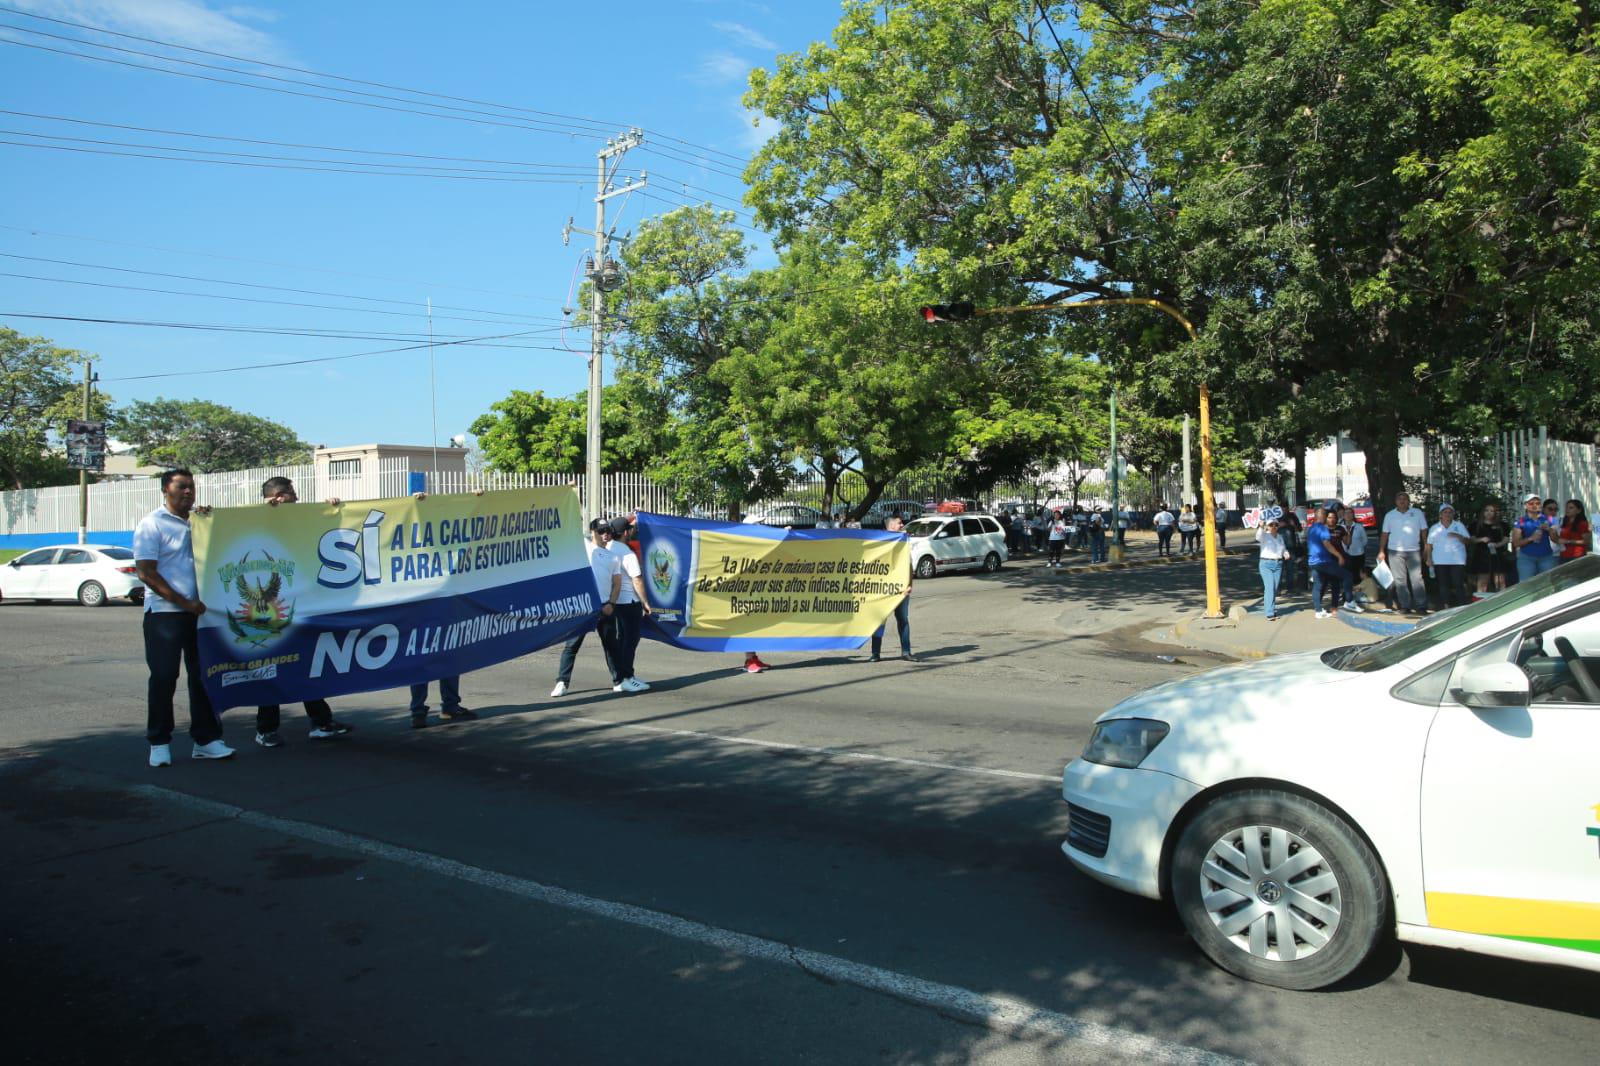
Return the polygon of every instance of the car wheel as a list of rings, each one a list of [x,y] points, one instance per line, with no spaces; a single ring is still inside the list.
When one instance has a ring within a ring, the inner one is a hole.
[[[934,576],[936,570],[934,560],[932,556],[924,556],[916,565],[916,576],[921,579],[929,579]]]
[[[994,552],[990,552],[984,559],[983,568],[985,572],[992,573],[998,571],[1001,567],[1001,560],[998,554]]]
[[[77,595],[78,602],[83,606],[94,607],[104,606],[107,601],[106,591],[102,585],[94,581],[88,581],[79,587]]]
[[[1387,880],[1373,851],[1345,821],[1322,805],[1290,793],[1253,790],[1226,795],[1210,803],[1184,828],[1173,855],[1170,874],[1171,894],[1185,927],[1207,956],[1226,971],[1261,983],[1294,990],[1316,989],[1336,982],[1353,972],[1370,954],[1391,926]]]

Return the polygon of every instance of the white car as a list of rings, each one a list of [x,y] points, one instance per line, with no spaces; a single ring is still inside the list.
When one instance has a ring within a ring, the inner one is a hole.
[[[124,598],[141,603],[145,587],[138,577],[132,551],[126,548],[106,545],[83,545],[72,544],[35,549],[13,559],[0,568],[0,599],[75,600],[86,606],[103,606],[111,598]]]
[[[781,528],[790,527],[797,529],[814,529],[826,517],[820,509],[799,503],[785,502],[764,507],[751,514],[747,514],[743,520],[744,524],[759,524]]]
[[[1063,771],[1070,829],[1062,850],[1079,869],[1114,887],[1174,903],[1189,932],[1209,958],[1235,974],[1284,988],[1324,987],[1351,973],[1385,937],[1600,971],[1600,557],[1589,555],[1377,644],[1339,648],[1231,666],[1158,686],[1124,701],[1099,718],[1084,753]]]
[[[905,529],[911,551],[913,569],[916,577],[924,579],[952,570],[978,568],[991,572],[998,570],[1007,557],[1005,536],[997,520],[993,516],[964,514],[960,515],[928,515],[910,522]]]
[[[864,528],[883,528],[888,518],[897,514],[907,521],[924,515],[926,508],[922,501],[902,499],[878,500],[868,510],[861,520]]]

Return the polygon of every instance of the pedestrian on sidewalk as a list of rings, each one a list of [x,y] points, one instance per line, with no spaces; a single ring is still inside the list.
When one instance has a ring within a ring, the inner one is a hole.
[[[1158,539],[1158,556],[1172,556],[1170,544],[1177,520],[1164,501],[1158,505],[1158,511],[1153,517],[1153,523]]]
[[[1218,549],[1226,547],[1227,526],[1229,516],[1228,509],[1220,503],[1215,507],[1214,519],[1216,540]]]
[[[1050,531],[1052,515],[1048,508],[1041,508],[1033,522],[1032,527],[1033,551],[1043,551]]]
[[[1446,608],[1464,605],[1467,601],[1465,578],[1468,546],[1472,540],[1466,528],[1456,519],[1454,506],[1446,502],[1439,508],[1439,521],[1429,529],[1424,555],[1425,564],[1433,570],[1438,583],[1442,607]]]
[[[1295,508],[1286,508],[1279,522],[1279,534],[1283,541],[1287,552],[1283,560],[1283,573],[1280,589],[1281,593],[1293,592],[1297,587],[1297,561],[1302,552],[1302,526]]]
[[[1131,523],[1131,513],[1125,505],[1116,513],[1116,545],[1125,547],[1126,535]]]
[[[1530,492],[1524,499],[1524,513],[1515,523],[1512,530],[1512,543],[1516,550],[1516,568],[1519,582],[1527,580],[1554,567],[1558,558],[1553,549],[1552,541],[1559,537],[1559,528],[1551,523],[1542,512],[1540,495]]]
[[[1261,548],[1258,569],[1263,585],[1263,606],[1266,619],[1272,621],[1276,619],[1276,595],[1289,551],[1280,534],[1281,522],[1277,519],[1272,519],[1256,530],[1256,539]]]
[[[1400,611],[1419,614],[1427,614],[1428,598],[1422,570],[1422,541],[1428,529],[1428,523],[1423,511],[1413,507],[1408,493],[1401,490],[1394,498],[1395,508],[1384,515],[1380,534],[1378,560],[1388,566],[1393,576],[1391,590],[1393,606]]]
[[[1181,541],[1180,550],[1185,554],[1193,554],[1197,548],[1200,525],[1199,519],[1192,503],[1184,503],[1178,516],[1177,521]]]
[[[623,571],[620,557],[610,552],[609,547],[613,535],[609,520],[595,517],[590,524],[590,540],[586,547],[591,568],[601,600],[598,617],[593,629],[581,628],[572,634],[564,644],[558,667],[558,679],[551,693],[551,698],[560,698],[568,693],[578,651],[589,633],[594,631],[600,638],[604,657],[614,691],[623,680],[614,651],[616,627],[612,622],[623,583]]]
[[[1504,589],[1510,557],[1507,544],[1508,534],[1505,523],[1500,519],[1498,506],[1491,502],[1484,505],[1478,521],[1470,529],[1473,542],[1469,548],[1468,573],[1480,595]]]
[[[1369,538],[1366,527],[1356,519],[1352,507],[1344,506],[1341,510],[1340,523],[1344,531],[1344,542],[1354,585],[1359,586],[1364,576],[1366,556]]]
[[[1091,548],[1092,562],[1098,563],[1107,561],[1106,528],[1106,521],[1103,509],[1097,509],[1090,514],[1088,522]]]
[[[1560,531],[1560,539],[1562,546],[1560,557],[1563,562],[1584,556],[1590,551],[1591,529],[1582,500],[1570,499],[1567,503]]]
[[[312,725],[309,736],[313,740],[333,739],[345,736],[353,731],[353,727],[335,720],[329,704],[323,698],[304,701],[303,708]],[[281,718],[281,705],[263,705],[257,707],[256,743],[266,748],[276,748],[284,745],[279,733]],[[273,507],[298,503],[298,495],[291,479],[279,476],[267,479],[262,486],[262,496],[266,504]],[[340,500],[336,496],[326,501],[333,506],[339,506]]]
[[[147,589],[143,606],[143,639],[148,670],[147,713],[148,766],[155,768],[171,765],[170,741],[174,727],[173,701],[181,666],[186,677],[193,759],[226,759],[236,752],[222,741],[222,725],[202,682],[198,654],[198,621],[208,610],[199,597],[189,518],[195,510],[195,484],[192,472],[181,468],[161,474],[162,505],[139,522],[132,542],[136,568]]]
[[[1049,555],[1047,566],[1052,567],[1061,567],[1061,556],[1067,540],[1067,523],[1059,511],[1054,514],[1048,535]]]
[[[913,577],[908,556],[905,577],[905,594],[897,605],[893,613],[900,643],[902,660],[914,662],[918,660],[911,652],[910,634],[909,607]],[[883,637],[886,629],[887,620],[872,635],[869,660],[873,662],[880,662]],[[897,533],[903,531],[903,524],[897,519],[891,519],[886,524],[886,532]]]
[[[1361,607],[1353,602],[1351,575],[1345,564],[1346,557],[1341,549],[1337,534],[1337,513],[1333,508],[1319,508],[1320,522],[1308,529],[1309,560],[1313,584],[1312,596],[1316,619],[1324,619],[1336,614],[1341,605],[1355,613],[1362,613]],[[1322,594],[1325,580],[1334,583],[1330,593],[1331,610],[1324,610]]]

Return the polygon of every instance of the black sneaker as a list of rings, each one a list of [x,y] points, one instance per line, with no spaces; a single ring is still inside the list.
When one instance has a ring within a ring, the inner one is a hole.
[[[255,742],[262,747],[271,748],[283,747],[283,743],[277,731],[269,732],[258,732],[255,737]]]
[[[314,727],[309,733],[310,739],[325,739],[342,737],[352,732],[354,727],[331,719],[327,724]]]
[[[428,727],[430,723],[426,713],[414,714],[411,717],[411,729],[420,729]]]
[[[906,653],[900,657],[904,661],[916,663],[921,661],[918,657],[910,653]]]
[[[440,710],[440,717],[447,721],[464,721],[478,719],[476,713],[462,706]]]
[[[880,655],[876,654],[870,654],[868,661],[873,662],[880,662]]]

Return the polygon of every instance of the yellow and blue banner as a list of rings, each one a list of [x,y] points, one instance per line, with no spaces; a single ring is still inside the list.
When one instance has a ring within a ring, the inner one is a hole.
[[[787,530],[759,525],[685,519],[640,512],[636,519],[646,590],[652,610],[644,635],[686,649],[702,651],[763,651],[860,648],[906,595],[911,579],[909,549],[904,533],[845,529]]]
[[[295,702],[404,686],[476,670],[548,646],[595,622],[601,603],[588,561],[577,495],[571,487],[342,503],[338,506],[311,503],[220,509],[192,521],[200,597],[208,609],[199,624],[200,659],[206,688],[216,708]]]

